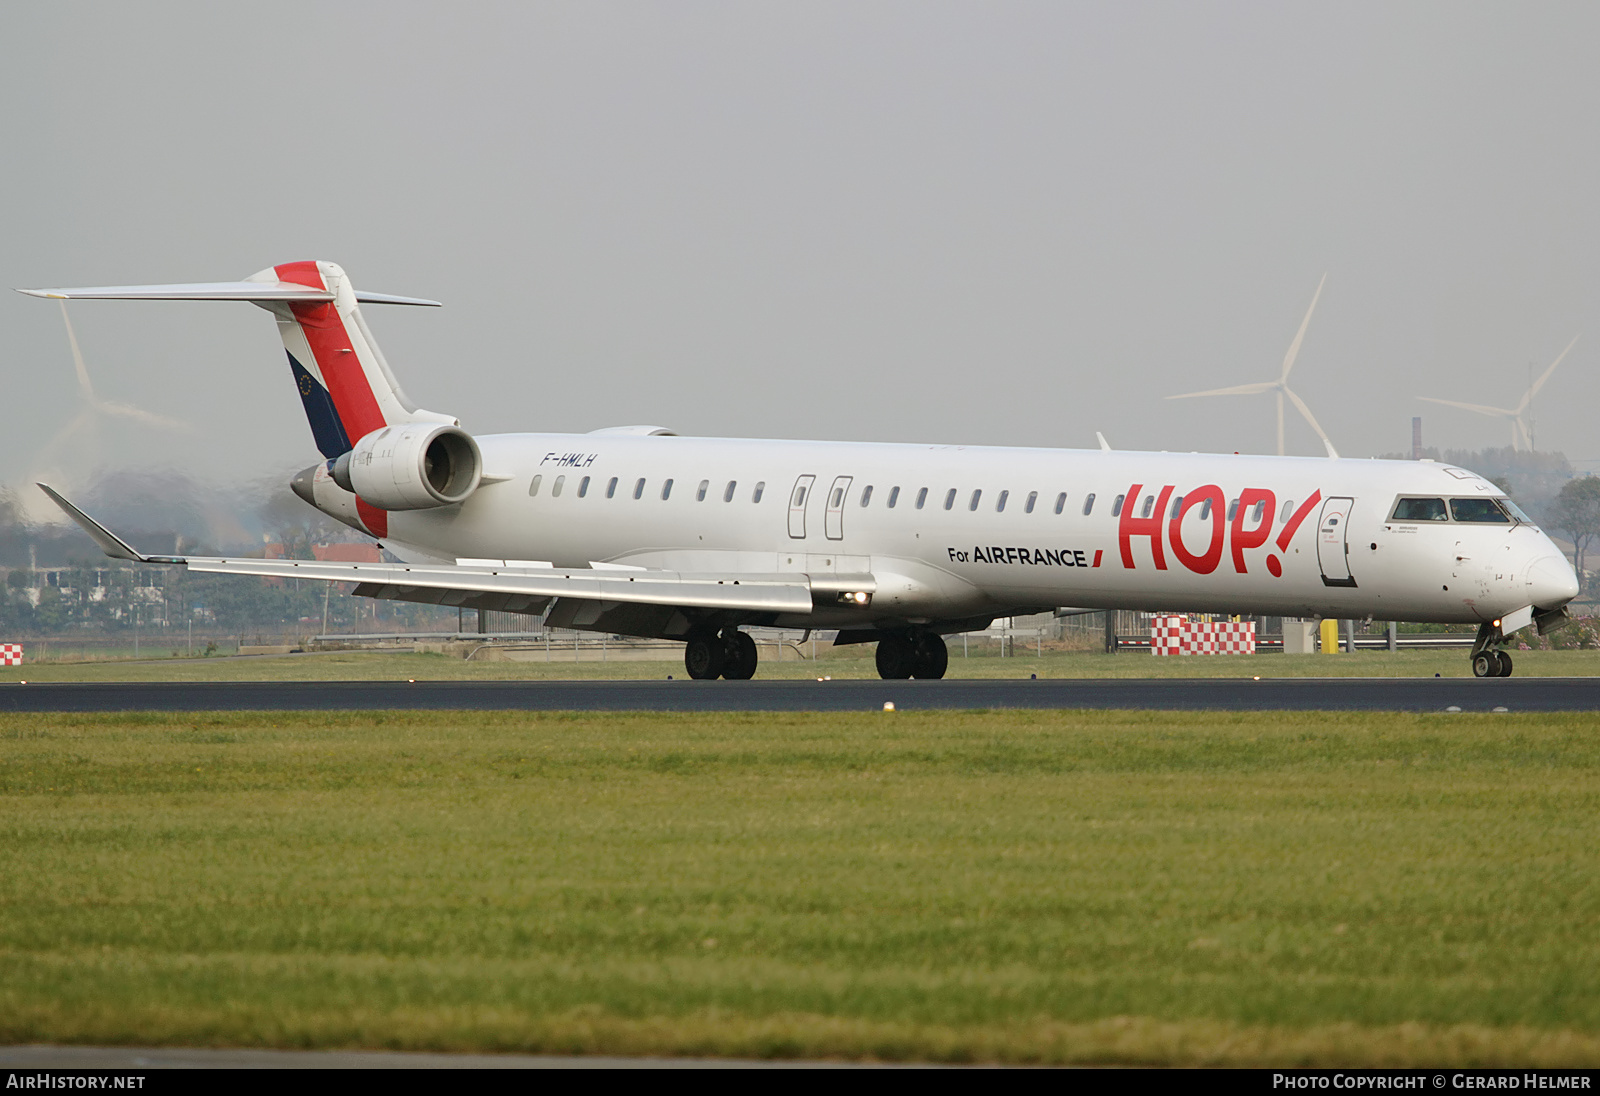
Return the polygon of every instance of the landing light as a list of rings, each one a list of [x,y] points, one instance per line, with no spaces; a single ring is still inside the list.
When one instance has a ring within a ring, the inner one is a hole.
[[[864,591],[849,591],[838,594],[838,604],[856,607],[863,607],[869,604],[871,599],[871,593]]]

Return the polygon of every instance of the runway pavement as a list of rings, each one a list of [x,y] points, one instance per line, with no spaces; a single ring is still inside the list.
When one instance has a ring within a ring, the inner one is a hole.
[[[1442,678],[1098,679],[895,681],[666,681],[614,680],[501,682],[426,681],[133,683],[0,683],[0,712],[74,712],[238,710],[339,710],[814,711],[881,710],[888,701],[898,710],[1043,709],[1269,710],[1488,711],[1600,711],[1600,678],[1527,678],[1501,679]]]

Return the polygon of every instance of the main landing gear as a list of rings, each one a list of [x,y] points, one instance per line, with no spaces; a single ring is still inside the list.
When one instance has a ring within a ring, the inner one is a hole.
[[[913,636],[905,635],[888,636],[879,641],[876,656],[876,666],[881,678],[890,680],[911,678],[926,679],[940,679],[945,675],[948,664],[948,651],[943,637],[930,633],[924,633]]]
[[[748,634],[731,627],[719,633],[701,633],[690,637],[685,647],[685,667],[692,679],[707,680],[723,677],[729,680],[747,680],[753,677],[758,665],[758,652],[754,641]]]
[[[1472,650],[1471,659],[1472,670],[1475,677],[1511,677],[1513,670],[1511,655],[1497,647],[1504,639],[1495,623],[1486,622],[1481,624]]]

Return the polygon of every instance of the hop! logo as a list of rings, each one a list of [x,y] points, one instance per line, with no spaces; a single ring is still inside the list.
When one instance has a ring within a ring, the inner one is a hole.
[[[1237,574],[1248,574],[1246,552],[1261,548],[1270,538],[1278,504],[1272,490],[1252,487],[1241,491],[1230,516],[1223,489],[1211,483],[1187,492],[1168,516],[1174,485],[1163,486],[1152,504],[1147,500],[1142,517],[1137,501],[1145,485],[1132,484],[1127,494],[1119,521],[1119,547],[1124,568],[1135,569],[1132,543],[1135,538],[1148,538],[1155,569],[1167,570],[1166,549],[1169,545],[1173,555],[1186,569],[1198,574],[1210,574],[1218,569],[1227,548]],[[1279,553],[1286,553],[1293,536],[1323,497],[1318,489],[1289,515],[1275,541]],[[1197,507],[1210,530],[1203,548],[1196,553],[1183,538],[1184,517]],[[1283,567],[1278,555],[1268,553],[1264,566],[1275,577],[1281,577]]]

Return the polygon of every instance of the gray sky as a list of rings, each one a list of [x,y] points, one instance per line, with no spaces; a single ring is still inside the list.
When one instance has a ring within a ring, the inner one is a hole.
[[[1575,333],[1586,335],[1536,403],[1539,447],[1600,459],[1593,409],[1600,394],[1600,161],[1595,4],[629,3],[554,4],[7,4],[0,54],[4,144],[0,286],[230,280],[285,260],[329,258],[371,290],[443,299],[445,310],[367,309],[378,338],[413,398],[482,432],[659,423],[683,433],[1090,446],[1097,428],[1118,448],[1271,451],[1271,397],[1166,402],[1164,394],[1273,378],[1321,274],[1329,279],[1292,380],[1346,456],[1407,449],[1411,415],[1422,414],[1429,445],[1506,445],[1503,423],[1414,401],[1424,393],[1508,407]],[[317,459],[270,318],[247,305],[81,302],[72,314],[101,394],[186,421],[189,434],[115,421],[73,455],[49,460],[42,451],[80,408],[57,307],[4,292],[0,480],[16,485],[52,462],[68,480],[95,462],[182,466],[199,477],[244,477]],[[1310,430],[1291,420],[1290,452],[1319,452]]]

